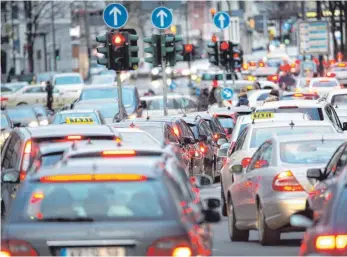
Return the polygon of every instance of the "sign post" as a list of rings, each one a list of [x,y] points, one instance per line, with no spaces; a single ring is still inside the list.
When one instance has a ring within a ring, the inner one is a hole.
[[[329,54],[330,51],[329,46],[329,26],[327,21],[303,21],[299,23],[299,51],[300,55],[307,54],[309,55],[314,54]]]
[[[165,38],[165,34],[164,30],[170,27],[172,23],[173,19],[173,16],[171,10],[163,6],[161,6],[154,9],[151,15],[151,19],[153,26],[160,30],[160,37],[161,49],[165,49],[165,40],[161,40]],[[164,116],[168,115],[167,101],[168,87],[167,83],[166,66],[166,62],[165,55],[162,54],[161,59],[162,72],[163,82],[163,100]]]

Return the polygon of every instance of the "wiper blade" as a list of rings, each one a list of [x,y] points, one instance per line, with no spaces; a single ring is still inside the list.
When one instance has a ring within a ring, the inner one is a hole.
[[[48,222],[93,222],[94,220],[93,218],[87,217],[77,217],[73,218],[61,217],[51,217],[49,218],[40,219],[37,221]]]

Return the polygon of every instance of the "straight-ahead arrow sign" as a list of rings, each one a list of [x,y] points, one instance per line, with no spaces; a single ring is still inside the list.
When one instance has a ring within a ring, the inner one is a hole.
[[[224,22],[225,20],[224,15],[220,15],[218,19],[220,22],[220,27],[223,28],[224,28]]]
[[[120,10],[116,7],[114,7],[109,13],[109,15],[112,15],[113,14],[114,21],[114,25],[117,26],[118,26],[118,15],[121,15],[122,14]]]
[[[165,11],[161,10],[160,10],[157,15],[157,17],[160,17],[160,26],[163,27],[164,27],[164,17],[167,17],[167,15]]]

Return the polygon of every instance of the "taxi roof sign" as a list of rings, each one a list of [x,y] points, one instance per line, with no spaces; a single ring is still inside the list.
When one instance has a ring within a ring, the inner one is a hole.
[[[257,113],[252,113],[251,117],[253,120],[262,119],[269,119],[274,118],[274,113],[270,112],[255,112]]]
[[[67,117],[65,120],[66,123],[69,124],[94,124],[94,122],[93,118],[89,117]]]

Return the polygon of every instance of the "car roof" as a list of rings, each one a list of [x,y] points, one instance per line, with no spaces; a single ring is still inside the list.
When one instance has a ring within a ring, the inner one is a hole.
[[[261,105],[256,107],[256,110],[260,109],[277,108],[283,106],[289,106],[308,107],[318,107],[316,108],[322,107],[323,104],[321,103],[325,103],[325,101],[309,100],[280,100],[282,101],[266,102]]]
[[[257,119],[253,120],[257,123],[260,122],[269,122],[286,121],[290,122],[290,120],[304,120],[305,117],[309,117],[307,114],[303,113],[272,113],[274,114],[274,118],[262,119]],[[240,116],[241,121],[244,122],[252,122],[253,118],[252,119],[252,114],[248,114],[250,115],[244,115]]]
[[[330,92],[327,94],[330,96],[343,94],[347,94],[347,88],[343,88],[345,89],[337,89]]]
[[[139,132],[149,134],[144,131],[138,128],[122,127],[120,128],[116,128],[119,133],[126,132],[132,133]]]
[[[114,126],[116,128],[118,127],[129,126],[132,124],[134,124],[136,127],[137,123],[139,126],[156,127],[162,127],[165,122],[166,121],[159,121],[141,120],[143,119],[139,120],[135,119],[137,120],[127,120],[117,123],[113,123],[112,126]]]
[[[162,99],[163,97],[163,95],[157,95],[153,96],[145,96],[141,97],[141,100],[151,100]],[[176,94],[169,94],[168,93],[167,98],[179,98],[184,97],[193,99],[191,97],[191,96],[183,94],[182,95]]]
[[[113,85],[90,85],[85,87],[84,87],[82,91],[94,90],[97,89],[113,89],[117,90],[117,87]],[[126,88],[133,89],[136,87],[133,85],[122,85],[122,88]],[[100,76],[114,76],[112,75],[97,75]]]
[[[288,120],[289,121],[281,121],[265,122],[250,124],[251,125],[255,128],[277,127],[285,127],[290,126],[290,125],[293,121],[294,127],[299,126],[311,126],[315,127],[328,126],[333,127],[333,126],[330,122],[326,121],[318,121],[314,120],[304,121],[303,120],[297,121],[297,120],[292,121]]]
[[[110,103],[118,103],[118,99],[108,98],[104,98],[102,99],[92,99],[80,100],[75,103],[74,106],[79,105],[95,104]]]
[[[227,106],[229,107],[224,107],[212,108],[211,107],[209,111],[212,113],[227,113],[244,112],[252,112],[252,109],[250,107],[246,106],[241,106],[237,107],[233,106]]]
[[[199,116],[203,119],[211,120],[212,117],[213,119],[213,114],[207,111],[203,112],[193,112],[185,114],[188,117],[194,117]]]
[[[119,134],[116,130],[109,126],[103,125],[98,125],[92,124],[94,125],[85,124],[81,129],[81,125],[69,124],[62,124],[60,125],[56,125],[42,126],[30,128],[29,127],[23,128],[18,128],[21,130],[25,130],[30,133],[32,137],[37,138],[57,137],[70,135],[93,136],[91,135],[100,136],[119,136]]]
[[[77,76],[81,77],[80,73],[74,72],[70,73],[57,73],[52,76],[57,77],[71,76],[74,75],[72,76]]]
[[[321,82],[322,80],[329,81],[337,81],[337,79],[332,77],[315,77],[317,78],[313,78],[312,77],[311,82],[318,82],[316,81]]]
[[[306,135],[294,135],[296,136],[290,135],[284,135],[278,136],[280,135],[274,135],[273,138],[275,141],[280,142],[294,142],[298,141],[302,142],[302,141],[321,140],[341,140],[341,144],[345,142],[347,142],[347,138],[344,135],[332,133],[330,134],[321,134],[318,133],[314,134],[310,134],[309,137]]]
[[[97,111],[93,109],[73,109],[69,110],[60,111],[56,114],[63,114],[78,113],[96,113]]]

